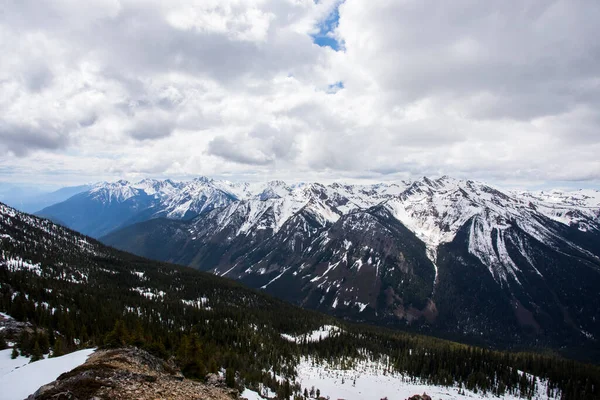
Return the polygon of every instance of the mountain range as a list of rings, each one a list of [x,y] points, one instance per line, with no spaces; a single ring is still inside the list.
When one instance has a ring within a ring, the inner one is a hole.
[[[526,192],[503,191],[483,183],[446,177],[431,179],[425,177],[415,181],[390,184],[358,185],[272,182],[262,183],[237,183],[200,178],[185,183],[166,180],[102,183],[38,213],[115,247],[161,261],[174,262],[235,279],[296,304],[349,319],[406,328],[501,347],[549,347],[590,358],[589,349],[598,349],[597,341],[600,336],[600,312],[595,305],[600,299],[600,193],[594,190]]]
[[[477,399],[495,397],[539,399],[552,398],[574,399],[599,397],[600,370],[596,366],[547,355],[499,352],[419,335],[361,324],[350,324],[332,317],[299,308],[228,279],[181,266],[141,258],[106,246],[95,240],[45,219],[22,213],[0,202],[0,350],[2,354],[3,396],[16,399],[35,391],[32,398],[155,397],[170,393],[177,398],[214,398],[201,391],[205,385],[186,380],[203,381],[220,372],[232,398],[303,398],[316,400],[325,396],[357,398],[393,396],[397,398],[429,398],[410,394],[427,392],[441,399],[451,399],[461,395]],[[63,368],[62,354],[80,349],[87,355],[99,346],[116,350],[96,352],[87,363],[59,376],[47,368]],[[59,378],[36,391],[27,373],[47,375]],[[7,344],[11,345],[14,362],[42,360],[24,367],[22,372],[10,371]],[[388,222],[389,229],[404,233],[398,226]],[[377,211],[368,211],[377,218]],[[125,355],[135,355],[136,361]]]
[[[203,380],[208,372],[216,373],[222,368],[235,368],[239,380],[249,386],[276,389],[281,385],[272,376],[270,370],[289,377],[298,356],[291,357],[292,344],[282,334],[294,335],[310,331],[334,322],[332,318],[298,308],[230,280],[184,267],[151,261],[107,247],[93,239],[47,220],[23,213],[0,203],[0,334],[1,366],[5,367],[7,342],[12,345],[17,356],[33,357],[36,353],[56,356],[81,348],[134,346],[145,349],[173,364],[173,356],[177,355],[177,366],[188,377]],[[101,385],[91,382],[96,376],[88,370],[84,380],[64,389],[61,394],[52,393],[41,398],[92,398],[91,391],[97,391]],[[11,390],[2,386],[0,398],[13,399]],[[129,374],[120,374],[119,379],[132,382],[136,379]],[[263,351],[264,343],[269,343],[269,352]],[[301,347],[294,343],[295,353]]]

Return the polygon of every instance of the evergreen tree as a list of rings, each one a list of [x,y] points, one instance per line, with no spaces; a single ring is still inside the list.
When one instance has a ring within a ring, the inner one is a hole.
[[[37,341],[41,350],[42,354],[46,354],[49,352],[50,346],[49,339],[47,335],[43,332],[42,332],[38,334]]]
[[[225,382],[228,387],[233,388],[235,387],[235,372],[232,368],[228,368],[226,369],[225,378]]]
[[[52,357],[60,357],[60,356],[64,355],[64,349],[63,342],[61,338],[57,338],[54,343],[54,345],[52,349]]]
[[[40,346],[38,340],[36,340],[34,344],[33,349],[31,353],[31,358],[30,362],[35,362],[40,360],[43,359],[43,354]]]
[[[116,348],[125,346],[129,341],[129,335],[126,326],[122,320],[117,320],[111,332],[108,333],[105,339],[105,347],[110,348]]]
[[[136,324],[135,328],[131,337],[131,343],[132,345],[140,348],[144,347],[145,343],[145,341],[143,329],[140,321],[137,321]]]

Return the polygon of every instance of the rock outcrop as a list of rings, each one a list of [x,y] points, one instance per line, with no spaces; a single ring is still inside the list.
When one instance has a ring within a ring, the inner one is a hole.
[[[95,400],[106,399],[122,400],[131,399],[166,399],[181,400],[194,399],[217,400],[230,400],[240,398],[237,390],[210,383],[203,383],[185,379],[179,370],[171,363],[166,362],[142,350],[132,347],[128,348],[105,350],[99,350],[89,357],[86,363],[58,377],[56,381],[43,386],[30,396],[28,400],[78,400],[91,399]]]
[[[422,394],[424,395],[415,395],[408,398],[408,400],[432,400],[432,398],[428,395],[425,393]]]
[[[34,330],[31,324],[24,322],[20,322],[9,316],[5,314],[0,314],[0,331],[4,336],[5,340],[13,342],[16,342],[21,333],[25,331],[33,334]]]

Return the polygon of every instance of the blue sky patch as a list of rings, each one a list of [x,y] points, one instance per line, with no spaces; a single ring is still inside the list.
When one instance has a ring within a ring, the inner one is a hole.
[[[314,43],[322,47],[329,47],[336,51],[342,49],[342,45],[333,37],[333,31],[337,28],[339,20],[339,6],[342,2],[339,2],[327,17],[327,18],[318,25],[319,30],[316,34],[311,35]]]
[[[336,93],[340,90],[344,88],[344,85],[342,81],[339,81],[332,84],[328,85],[327,93],[332,93],[330,94]]]

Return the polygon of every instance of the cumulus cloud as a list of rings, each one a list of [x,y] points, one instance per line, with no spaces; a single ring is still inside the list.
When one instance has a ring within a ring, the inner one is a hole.
[[[274,160],[259,149],[250,148],[240,141],[235,141],[222,137],[216,137],[208,144],[208,153],[233,162],[252,165],[265,165],[270,163]]]
[[[278,129],[265,124],[259,124],[252,131],[247,134],[239,135],[229,138],[221,136],[217,136],[209,142],[207,153],[235,163],[254,165],[266,165],[274,163],[277,159],[289,162],[293,160],[295,151],[295,137],[291,132]]]
[[[46,125],[38,126],[34,125],[14,124],[8,123],[0,119],[0,151],[3,150],[18,156],[24,156],[28,154],[33,150],[43,149],[52,150],[63,148],[67,145],[68,139],[68,135],[59,128]]]
[[[150,117],[137,123],[136,123],[134,127],[128,132],[131,137],[138,140],[149,140],[167,137],[172,133],[174,127],[173,122]]]
[[[571,1],[547,0],[487,2],[460,0],[450,3],[433,1],[285,0],[133,0],[45,1],[25,0],[7,3],[0,14],[0,50],[11,57],[0,57],[0,179],[14,179],[15,171],[21,171],[19,179],[32,181],[64,176],[79,176],[82,181],[133,176],[187,177],[200,174],[237,178],[336,179],[398,179],[418,175],[448,175],[511,182],[581,180],[600,183],[600,113],[600,24],[600,3],[593,0]]]

